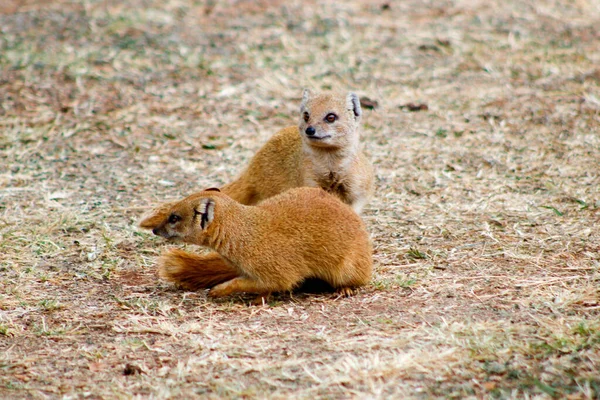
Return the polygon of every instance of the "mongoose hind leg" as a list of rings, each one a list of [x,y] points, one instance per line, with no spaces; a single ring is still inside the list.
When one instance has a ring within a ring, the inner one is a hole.
[[[226,282],[216,285],[209,291],[208,296],[215,298],[216,297],[222,297],[237,293],[247,292],[248,293],[255,293],[264,295],[270,291],[266,289],[254,280],[244,277],[237,277]]]

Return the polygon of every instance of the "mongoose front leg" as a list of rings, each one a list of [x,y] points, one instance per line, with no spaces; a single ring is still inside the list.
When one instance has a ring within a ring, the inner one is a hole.
[[[222,297],[227,296],[234,293],[239,293],[243,292],[263,294],[263,295],[268,292],[265,288],[261,286],[255,281],[245,277],[238,277],[228,281],[215,286],[209,291],[208,296],[215,298],[216,297]]]

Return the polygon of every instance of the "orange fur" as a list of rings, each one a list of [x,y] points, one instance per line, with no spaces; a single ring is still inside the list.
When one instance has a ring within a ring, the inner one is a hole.
[[[296,188],[268,199],[255,206],[244,206],[223,193],[212,191],[205,191],[194,194],[179,202],[160,207],[141,221],[140,226],[152,230],[155,234],[165,237],[208,247],[216,251],[218,255],[197,256],[178,250],[171,250],[162,255],[159,262],[160,275],[187,288],[200,288],[214,286],[209,294],[215,298],[238,292],[249,292],[263,295],[273,292],[292,290],[308,278],[317,278],[325,281],[345,295],[351,293],[348,289],[364,285],[371,278],[372,250],[368,234],[360,217],[349,207],[336,198],[317,188]]]
[[[374,176],[371,164],[361,150],[359,139],[360,120],[362,113],[358,97],[352,93],[327,93],[315,94],[305,90],[301,106],[301,113],[299,125],[285,128],[276,133],[256,154],[245,171],[234,181],[222,187],[222,191],[242,204],[251,205],[295,187],[320,187],[335,195],[359,213],[372,196],[374,188]],[[332,122],[328,122],[326,117],[332,113],[337,118]],[[306,134],[309,128],[315,132],[311,135]]]
[[[177,249],[172,249],[162,254],[158,261],[159,269],[159,276],[168,281],[175,283],[188,290],[196,290],[204,288],[209,288],[238,276],[236,269],[230,266],[216,253],[212,253],[204,255],[199,255],[187,252]]]
[[[358,97],[352,93],[327,93],[315,94],[305,90],[302,101],[299,125],[286,128],[276,133],[256,154],[245,171],[234,181],[220,190],[242,204],[253,205],[296,187],[320,187],[337,197],[360,213],[373,194],[374,180],[372,166],[360,149],[359,128],[362,113]],[[230,279],[235,269],[216,254],[202,256],[182,253],[166,254],[159,260],[159,273],[161,277],[189,289],[194,289],[210,287]],[[162,213],[156,211],[153,217],[146,218],[140,227],[152,229],[161,223]],[[309,138],[306,132],[309,127],[314,128],[314,136],[325,139]],[[338,117],[332,124],[326,118],[332,112]],[[167,209],[173,204],[169,203],[160,207]]]

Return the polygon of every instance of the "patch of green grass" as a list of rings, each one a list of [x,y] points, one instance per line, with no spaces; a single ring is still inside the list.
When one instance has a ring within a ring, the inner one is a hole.
[[[4,387],[8,390],[20,391],[20,390],[24,389],[25,385],[23,383],[14,381],[11,381],[4,383]]]
[[[152,315],[169,315],[176,311],[170,304],[161,301],[156,299],[138,298],[124,299],[120,299],[116,296],[112,296],[114,300],[124,308],[128,308],[134,310],[140,311],[145,314]]]
[[[414,260],[420,260],[429,258],[428,255],[422,252],[418,249],[414,247],[412,247],[408,250],[407,254],[408,258]]]
[[[58,300],[52,299],[44,299],[39,302],[38,305],[43,311],[50,312],[58,310],[63,308],[63,306]]]
[[[110,280],[113,272],[118,270],[119,266],[122,262],[122,259],[115,257],[103,257],[101,261],[102,262],[101,267],[101,271],[102,269],[101,275],[103,280]]]
[[[10,328],[9,326],[4,324],[0,324],[0,335],[5,336],[14,336],[15,334],[14,329]]]
[[[446,129],[440,128],[435,132],[435,136],[439,138],[446,138],[448,135],[448,130]]]
[[[600,324],[588,321],[582,321],[569,332],[559,335],[552,335],[546,338],[531,343],[530,348],[532,357],[543,358],[553,355],[577,354],[582,351],[600,347]]]
[[[392,281],[389,279],[379,279],[371,281],[371,285],[377,290],[384,291],[389,289],[392,285]]]
[[[571,198],[571,200],[580,205],[580,210],[584,210],[588,209],[590,205],[585,201],[580,199],[575,198]]]
[[[31,248],[34,253],[39,256],[46,256],[50,255],[54,253],[58,250],[62,250],[62,248],[51,239],[48,237],[44,238],[41,238],[35,241]]]
[[[552,397],[556,397],[558,393],[558,390],[534,377],[533,382],[533,384],[543,392],[547,394]]]
[[[33,333],[37,336],[47,336],[51,337],[56,336],[63,336],[66,332],[67,331],[63,328],[55,328],[55,329],[47,327],[45,321],[43,321],[42,324],[34,324],[33,329]]]
[[[557,216],[562,216],[565,214],[554,207],[552,206],[541,206],[539,207],[548,209],[552,210]]]
[[[123,345],[129,348],[133,351],[138,350],[136,349],[142,348],[146,346],[143,340],[137,337],[132,337],[130,338],[126,338],[122,341],[122,345]]]
[[[417,279],[413,278],[402,275],[396,277],[396,284],[402,288],[408,288],[415,284]]]
[[[416,278],[402,274],[398,275],[393,278],[388,278],[373,280],[371,283],[376,290],[388,290],[395,287],[399,287],[405,289],[410,287],[417,282]]]

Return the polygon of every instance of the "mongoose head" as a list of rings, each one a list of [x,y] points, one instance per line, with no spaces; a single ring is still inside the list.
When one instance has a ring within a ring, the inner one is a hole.
[[[358,129],[362,112],[358,96],[351,92],[344,94],[330,93],[315,94],[305,88],[301,105],[301,116],[299,126],[299,130],[305,143],[312,147],[335,149],[352,147],[358,144]]]
[[[139,223],[139,227],[145,229],[151,229],[154,234],[170,240],[197,243],[199,238],[214,220],[214,213],[216,198],[222,196],[219,189],[211,188],[191,195],[180,201],[168,203],[161,205],[142,218]]]

